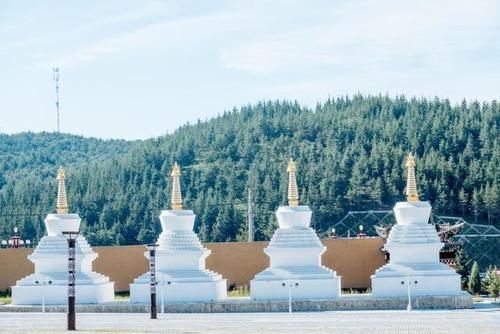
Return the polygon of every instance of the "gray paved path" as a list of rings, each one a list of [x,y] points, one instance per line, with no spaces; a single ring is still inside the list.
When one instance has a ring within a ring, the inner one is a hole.
[[[430,333],[434,334],[449,333],[500,333],[500,309],[493,309],[442,311],[415,311],[410,313],[403,311],[377,311],[297,313],[292,314],[282,313],[182,314],[159,314],[158,320],[149,320],[147,314],[124,314],[96,313],[78,314],[77,321],[78,332],[85,333],[233,333],[241,334],[252,333],[262,334],[267,333],[340,333],[344,334],[357,333],[375,333],[379,334],[406,333]],[[61,313],[0,313],[0,333],[65,333],[66,315]]]

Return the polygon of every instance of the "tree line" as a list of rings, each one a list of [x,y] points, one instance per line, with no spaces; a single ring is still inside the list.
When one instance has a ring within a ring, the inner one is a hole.
[[[396,201],[404,200],[405,175],[404,158],[408,152],[415,152],[417,159],[417,183],[421,200],[429,200],[438,214],[465,216],[471,222],[497,225],[500,205],[498,167],[500,160],[498,128],[500,121],[500,108],[497,102],[464,102],[454,105],[445,99],[436,99],[357,95],[327,100],[311,109],[289,101],[266,101],[225,112],[208,121],[186,124],[171,134],[143,141],[94,141],[91,150],[85,147],[83,138],[59,134],[31,134],[25,145],[44,135],[47,142],[34,150],[21,146],[17,155],[12,154],[4,160],[5,139],[15,143],[14,136],[0,136],[1,159],[0,222],[0,235],[5,238],[15,224],[29,237],[39,238],[44,234],[43,219],[46,213],[54,211],[56,192],[55,167],[60,164],[67,166],[67,185],[71,211],[81,214],[83,232],[93,245],[137,244],[153,241],[161,231],[158,216],[161,210],[170,207],[170,171],[175,160],[181,165],[182,175],[181,183],[185,206],[197,214],[195,228],[203,241],[233,241],[247,239],[246,201],[249,188],[255,201],[255,240],[268,240],[277,226],[274,213],[278,206],[286,204],[287,175],[286,164],[290,156],[297,161],[300,203],[309,205],[313,212],[312,225],[322,233],[351,210],[390,209]],[[65,151],[61,143],[81,143]],[[21,173],[11,166],[24,166]]]

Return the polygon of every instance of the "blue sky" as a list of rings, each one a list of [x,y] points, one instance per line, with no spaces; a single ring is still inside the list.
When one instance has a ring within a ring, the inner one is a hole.
[[[116,0],[54,1],[0,0],[0,132],[13,133],[24,131],[53,131],[56,127],[52,67],[59,66],[61,74],[61,131],[71,133],[106,138],[147,138],[171,132],[184,123],[208,119],[226,110],[265,99],[292,99],[310,107],[332,96],[355,93],[446,97],[455,102],[467,99],[489,100],[498,99],[500,90],[500,5],[498,1],[477,0],[465,1],[322,1],[318,0],[228,1],[142,1]]]

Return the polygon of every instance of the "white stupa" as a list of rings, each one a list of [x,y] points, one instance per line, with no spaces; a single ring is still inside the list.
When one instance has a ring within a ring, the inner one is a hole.
[[[165,210],[161,212],[160,218],[162,230],[157,242],[158,246],[156,253],[156,279],[158,284],[156,294],[158,301],[171,302],[208,302],[221,300],[227,297],[227,282],[221,275],[206,269],[205,262],[211,251],[203,247],[197,236],[193,231],[195,216],[192,210],[183,210],[180,186],[180,168],[175,162],[172,172],[172,210]],[[150,273],[147,272],[134,280],[130,287],[130,303],[150,303]],[[144,254],[149,259],[149,251]]]
[[[81,219],[78,214],[69,213],[65,188],[65,174],[62,166],[58,171],[58,183],[57,214],[48,214],[45,220],[47,235],[42,238],[32,254],[27,258],[34,263],[35,273],[17,281],[16,285],[12,287],[12,305],[35,305],[42,304],[42,300],[45,299],[45,304],[66,304],[68,297],[68,242],[61,232],[75,232],[79,231]],[[114,283],[109,281],[108,277],[92,271],[92,261],[96,259],[98,255],[92,250],[84,237],[80,235],[77,239],[75,252],[76,256],[76,303],[83,304],[100,303],[114,301]]]
[[[340,277],[336,275],[336,272],[321,265],[321,255],[325,252],[326,248],[321,242],[313,229],[309,227],[312,213],[308,206],[298,206],[298,192],[295,173],[296,167],[294,160],[290,160],[287,169],[289,176],[288,195],[289,205],[278,208],[276,214],[279,225],[268,246],[264,251],[270,257],[270,267],[255,276],[251,283],[251,297],[255,300],[277,300],[289,298],[289,292],[293,295],[293,299],[323,299],[336,298],[340,296]]]
[[[415,160],[413,155],[409,154],[406,161],[407,173],[407,201],[397,203],[393,209],[397,223],[392,227],[385,246],[390,255],[390,262],[377,270],[372,277],[372,294],[377,297],[389,297],[408,296],[408,284],[410,284],[411,294],[417,296],[449,296],[462,295],[460,276],[450,267],[440,262],[439,253],[443,245],[434,226],[429,223],[431,208],[430,203],[420,201],[417,191],[414,168]]]

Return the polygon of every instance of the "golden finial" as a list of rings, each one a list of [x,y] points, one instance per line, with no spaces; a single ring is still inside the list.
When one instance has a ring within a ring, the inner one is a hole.
[[[182,197],[180,185],[180,177],[181,173],[180,170],[180,166],[179,166],[176,161],[173,166],[171,175],[172,177],[172,197],[171,202],[173,211],[174,210],[178,210],[182,209]]]
[[[406,189],[407,201],[410,202],[415,202],[419,201],[419,196],[417,192],[415,173],[415,158],[412,153],[409,153],[407,157],[406,157],[407,179],[407,185]]]
[[[293,159],[290,159],[288,163],[287,170],[289,174],[288,187],[288,205],[294,207],[298,205],[299,196],[298,191],[295,172],[296,174],[296,164]]]
[[[65,184],[65,172],[62,166],[58,169],[57,179],[58,181],[58,192],[57,199],[56,210],[58,214],[67,214],[68,212],[68,207],[66,191]]]

